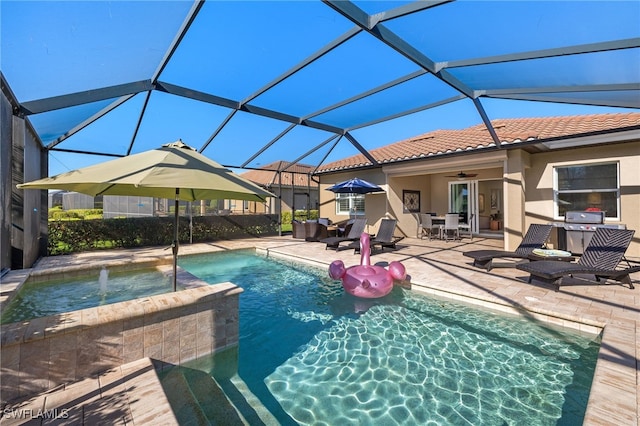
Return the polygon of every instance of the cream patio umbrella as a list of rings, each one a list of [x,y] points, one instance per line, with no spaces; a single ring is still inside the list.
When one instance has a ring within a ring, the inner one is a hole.
[[[175,199],[175,211],[173,253],[173,286],[176,291],[176,276],[178,245],[178,200],[189,201],[215,199],[224,199],[262,201],[274,195],[201,154],[181,141],[176,141],[155,149],[60,174],[55,176],[17,185],[21,189],[58,189],[74,191],[93,196],[102,195],[125,195]]]

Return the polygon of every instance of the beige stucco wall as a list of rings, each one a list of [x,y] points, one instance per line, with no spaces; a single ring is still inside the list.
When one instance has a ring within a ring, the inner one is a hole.
[[[619,161],[620,179],[620,220],[607,220],[606,223],[625,224],[628,229],[637,230],[633,240],[627,252],[627,256],[640,257],[640,142],[627,142],[619,144],[568,149],[570,150],[555,151],[531,155],[531,168],[526,171],[526,187],[527,191],[526,212],[528,223],[536,222],[543,223],[563,220],[554,216],[553,191],[553,168],[557,166],[609,162]]]
[[[420,191],[420,212],[426,212],[431,210],[431,177],[428,175],[418,175],[414,176],[388,176],[390,198],[388,208],[389,216],[398,220],[396,235],[416,236],[418,220],[416,213],[405,212],[403,204],[403,190]]]

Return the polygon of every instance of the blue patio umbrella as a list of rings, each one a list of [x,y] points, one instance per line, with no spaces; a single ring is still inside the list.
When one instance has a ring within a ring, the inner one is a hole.
[[[378,192],[385,192],[382,188],[372,183],[366,181],[359,178],[353,178],[346,181],[340,182],[326,189],[335,193],[343,193],[364,194]]]

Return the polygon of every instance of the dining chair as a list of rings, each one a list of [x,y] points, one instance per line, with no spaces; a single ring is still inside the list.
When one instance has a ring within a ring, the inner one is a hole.
[[[442,238],[448,241],[449,239],[456,240],[460,239],[459,232],[459,217],[458,213],[449,213],[445,215],[445,223],[442,229]]]
[[[431,213],[421,213],[419,216],[420,220],[419,227],[419,231],[418,235],[421,240],[426,235],[430,241],[434,236],[434,231],[438,232],[437,233],[437,237],[440,238],[440,227],[433,224],[432,217]]]
[[[469,215],[469,220],[465,223],[459,223],[459,226],[458,224],[460,238],[462,237],[462,233],[467,233],[469,236],[471,240],[473,240],[472,227],[472,223],[474,218],[474,214],[473,213]]]

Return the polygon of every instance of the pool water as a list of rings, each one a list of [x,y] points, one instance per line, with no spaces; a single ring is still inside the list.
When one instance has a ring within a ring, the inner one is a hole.
[[[386,298],[371,300],[358,299],[345,294],[340,283],[327,278],[327,272],[270,259],[248,252],[228,252],[220,254],[200,255],[180,258],[180,266],[209,283],[231,281],[245,289],[240,298],[240,340],[237,364],[237,376],[281,424],[347,425],[442,424],[521,424],[524,418],[529,425],[582,424],[599,347],[596,336],[576,334],[562,329],[542,327],[524,318],[500,315],[460,304],[424,297],[396,287]],[[215,365],[215,355],[208,361],[198,360],[193,365]],[[218,366],[209,371],[214,377],[221,371],[228,376],[229,372]],[[222,384],[229,377],[219,377]]]
[[[55,279],[44,282],[26,282],[4,310],[0,319],[0,323],[5,324],[88,308],[144,297],[160,294],[172,291],[172,285],[171,276],[167,276],[155,269],[141,269],[141,270],[122,272],[108,271],[96,271],[91,274],[71,279]]]

